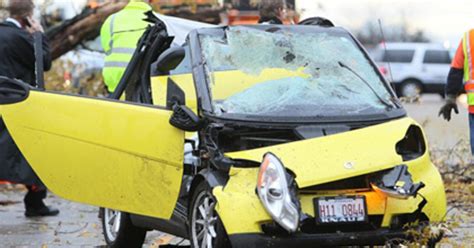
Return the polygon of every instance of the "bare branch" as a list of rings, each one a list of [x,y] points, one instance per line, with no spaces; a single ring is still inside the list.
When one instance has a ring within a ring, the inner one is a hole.
[[[61,25],[54,27],[46,31],[46,35],[49,40],[53,59],[57,58],[60,56],[73,49],[83,41],[89,39],[93,39],[99,35],[101,26],[108,16],[122,9],[128,2],[109,2],[94,9],[85,9],[82,13],[75,17],[62,23]]]

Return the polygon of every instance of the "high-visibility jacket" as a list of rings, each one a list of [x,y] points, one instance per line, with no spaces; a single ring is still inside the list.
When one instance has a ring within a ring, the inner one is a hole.
[[[474,29],[473,29],[465,33],[462,44],[463,45],[464,63],[464,73],[465,89],[468,98],[469,112],[470,113],[474,114],[474,70],[473,66],[474,58]]]
[[[104,66],[102,74],[103,74],[104,81],[110,92],[114,91],[123,75],[127,66],[130,61],[137,46],[138,41],[146,29],[146,27],[150,24],[142,20],[146,17],[144,13],[151,10],[151,7],[147,4],[140,1],[133,0],[128,3],[124,9],[108,17],[107,19],[101,28],[101,44],[106,54]]]

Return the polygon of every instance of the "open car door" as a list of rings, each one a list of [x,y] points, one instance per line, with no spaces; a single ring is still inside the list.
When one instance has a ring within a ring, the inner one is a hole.
[[[184,132],[170,125],[169,121],[172,111],[154,106],[106,99],[100,99],[44,92],[30,89],[25,86],[20,87],[13,85],[4,86],[0,91],[7,89],[8,101],[3,101],[0,107],[2,116],[11,135],[23,154],[34,170],[52,192],[67,199],[79,202],[123,211],[166,219],[170,218],[176,203],[181,184],[183,156]]]

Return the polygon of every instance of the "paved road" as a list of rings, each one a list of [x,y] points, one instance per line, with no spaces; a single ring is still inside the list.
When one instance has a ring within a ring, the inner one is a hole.
[[[56,217],[38,218],[24,218],[24,211],[23,198],[25,191],[23,188],[7,189],[4,185],[0,190],[0,201],[7,205],[0,206],[0,238],[2,247],[8,246],[19,247],[40,247],[45,245],[49,247],[54,246],[67,246],[71,245],[78,246],[96,246],[104,244],[101,234],[101,227],[98,221],[97,214],[98,210],[94,207],[69,202],[52,195],[46,200],[47,204],[53,205],[61,210],[60,215]]]
[[[468,117],[467,106],[465,103],[465,98],[463,97],[458,98],[459,114],[453,114],[452,120],[449,122],[445,121],[440,117],[438,117],[438,113],[443,103],[442,98],[438,95],[425,95],[418,102],[414,103],[404,104],[409,116],[413,118],[424,127],[430,147],[438,149],[450,149],[460,141],[468,141],[469,134],[468,127]]]
[[[98,215],[98,208],[68,201],[51,194],[48,197],[45,201],[48,204],[58,207],[61,211],[60,215],[54,217],[36,218],[24,218],[24,212],[23,197],[26,191],[22,186],[10,186],[0,185],[0,247],[67,247],[105,247],[105,242],[102,235],[102,230]],[[182,240],[156,231],[147,232],[146,247],[158,247],[158,244],[176,243]]]
[[[13,190],[0,186],[0,203],[5,204],[0,206],[0,247],[67,247],[72,246],[99,247],[104,245],[101,227],[97,216],[98,208],[70,202],[51,195],[47,200],[48,203],[60,208],[61,214],[55,217],[28,219],[23,216],[23,207],[22,198],[24,194],[24,190],[20,188]],[[442,101],[439,96],[424,96],[420,103],[406,104],[406,109],[411,116],[424,126],[430,144],[438,149],[449,149],[460,140],[467,140],[467,112],[465,108],[461,108],[461,112],[449,124],[436,116]],[[146,243],[148,247],[157,247],[159,243],[171,238],[155,231],[148,234]],[[472,219],[462,224],[459,232],[474,236],[474,223]],[[453,210],[451,214],[467,215],[464,211]],[[464,235],[452,238],[462,243]]]

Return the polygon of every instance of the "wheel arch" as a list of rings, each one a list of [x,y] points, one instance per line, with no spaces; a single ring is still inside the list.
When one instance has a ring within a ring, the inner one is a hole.
[[[193,245],[195,241],[194,237],[195,237],[196,232],[193,232],[193,226],[195,226],[193,219],[194,219],[194,209],[198,211],[196,206],[201,206],[194,204],[199,204],[200,200],[201,192],[207,192],[204,194],[209,194],[213,199],[214,202],[218,202],[217,198],[213,195],[212,188],[222,186],[226,184],[228,176],[226,176],[226,173],[208,169],[203,170],[194,178],[189,191],[190,195],[189,199],[188,216],[187,226],[188,234],[191,243],[191,247],[195,247]],[[212,208],[214,213],[210,216],[216,216],[217,222],[208,224],[214,226],[216,235],[211,242],[216,245],[213,247],[230,247],[230,245],[227,232],[224,225],[220,219],[219,214],[214,205]]]
[[[213,188],[219,186],[225,186],[229,178],[228,174],[220,171],[209,169],[202,169],[194,178],[191,184],[189,192],[189,201],[191,201],[192,195],[193,195],[196,188],[199,184],[203,182],[207,182],[210,187]]]
[[[420,85],[423,90],[424,88],[424,86],[423,81],[416,77],[410,77],[403,79],[401,82],[400,81],[401,85],[411,82],[415,82]]]

